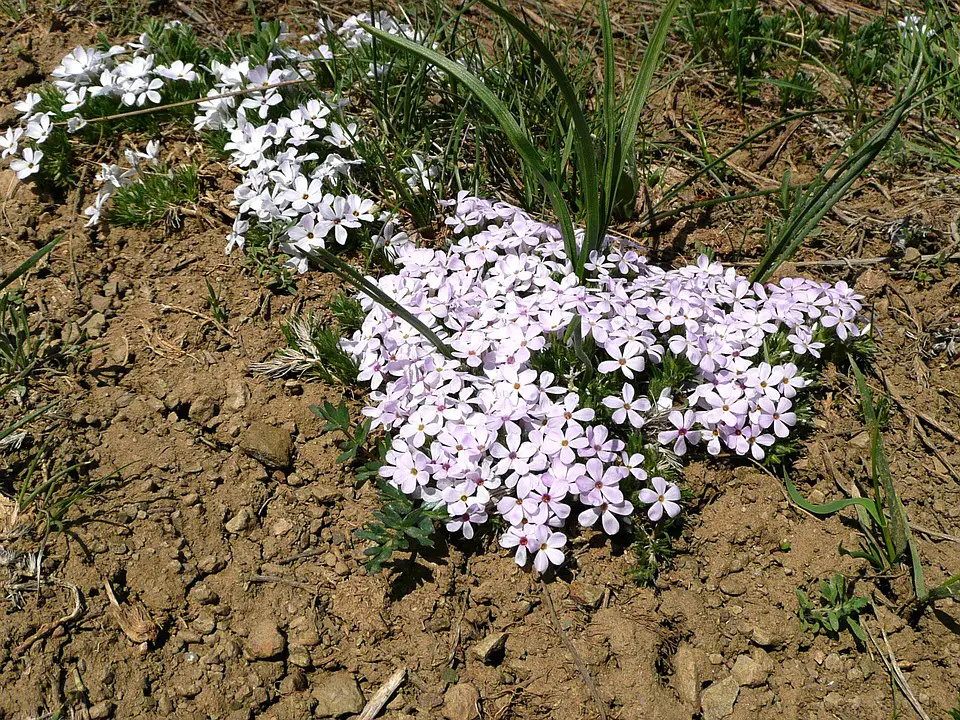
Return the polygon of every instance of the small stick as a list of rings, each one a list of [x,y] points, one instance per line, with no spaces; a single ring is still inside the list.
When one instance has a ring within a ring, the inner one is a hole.
[[[381,686],[366,704],[363,710],[357,720],[374,720],[379,714],[398,688],[402,685],[406,678],[407,670],[404,666],[396,670]]]
[[[900,690],[919,717],[923,720],[931,720],[930,716],[924,711],[908,684],[901,670],[890,646],[885,632],[882,625],[879,626],[886,650],[884,653],[866,622],[864,617],[860,622],[880,655],[881,659]]]
[[[22,654],[38,641],[49,635],[57,629],[74,620],[80,615],[82,608],[82,602],[80,592],[76,585],[58,580],[58,584],[68,587],[73,591],[75,606],[71,613],[60,618],[56,621],[42,625],[37,631],[15,649],[16,654]]]
[[[296,588],[305,590],[312,593],[317,594],[317,587],[309,584],[283,578],[277,576],[255,575],[250,578],[249,582],[257,584],[276,583],[287,585]]]
[[[960,484],[960,475],[939,449],[933,444],[924,428],[919,422],[916,426],[917,433],[923,445],[929,449],[944,466],[954,481]]]
[[[958,543],[960,543],[960,538],[953,536],[917,525],[909,522],[910,528],[922,534],[930,537]]]
[[[281,559],[274,562],[278,565],[284,565],[289,564],[298,560],[314,557],[324,554],[327,551],[322,551],[318,549],[314,549]]]
[[[211,324],[232,338],[236,336],[227,328],[217,321],[198,312],[186,307],[173,305],[161,304],[161,309],[165,311],[173,311],[185,313],[195,317],[201,320],[206,324]]]
[[[544,601],[550,612],[554,627],[574,661],[584,683],[587,687],[596,705],[601,720],[607,720],[606,708],[598,689],[583,660],[563,629],[548,589],[542,578],[540,582],[541,591]]]

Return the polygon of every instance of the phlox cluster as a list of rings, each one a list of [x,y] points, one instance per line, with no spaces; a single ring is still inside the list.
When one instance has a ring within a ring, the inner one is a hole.
[[[360,135],[358,124],[346,115],[347,100],[329,94],[316,98],[303,91],[316,80],[316,65],[344,61],[370,44],[372,39],[358,22],[374,23],[385,31],[417,39],[415,31],[386,14],[351,16],[337,29],[322,21],[319,32],[298,38],[283,32],[262,64],[245,57],[196,67],[176,59],[167,65],[158,64],[148,35],[105,51],[94,48],[75,47],[52,73],[52,82],[63,99],[59,115],[68,115],[67,130],[72,134],[88,124],[83,114],[88,101],[99,96],[119,97],[121,104],[133,108],[162,105],[167,85],[188,83],[201,99],[193,125],[196,132],[213,131],[229,134],[224,146],[243,179],[233,193],[237,214],[227,241],[227,252],[243,246],[250,229],[259,225],[269,228],[269,239],[289,256],[288,266],[304,273],[308,268],[308,253],[331,242],[344,246],[351,231],[379,219],[387,222],[376,239],[382,242],[404,238],[387,216],[374,217],[374,199],[362,196],[350,182],[353,171],[364,162],[351,152]],[[0,135],[0,153],[22,181],[41,170],[44,155],[42,147],[51,135],[55,113],[36,111],[44,98],[33,92],[15,106],[21,113],[21,126]],[[136,181],[144,157],[157,166],[159,145],[152,141],[146,154],[127,150],[127,167],[103,163],[97,178],[101,186],[94,202],[85,211],[89,226],[97,224],[113,191]],[[412,189],[432,189],[436,169],[416,156],[412,167],[399,171]]]
[[[669,271],[652,266],[636,252],[611,249],[590,259],[591,281],[580,283],[566,259],[559,231],[514,207],[461,194],[446,221],[455,237],[447,250],[402,246],[396,250],[396,273],[374,281],[443,339],[456,356],[448,359],[407,322],[364,297],[359,298],[367,314],[361,330],[343,343],[372,389],[365,413],[393,439],[380,475],[409,495],[449,511],[448,530],[472,537],[476,526],[499,514],[507,524],[499,543],[515,552],[516,563],[541,570],[564,562],[567,523],[598,527],[611,536],[629,522],[639,501],[650,523],[681,512],[679,489],[647,467],[644,455],[625,451],[632,435],[661,446],[661,453],[682,455],[695,445],[761,458],[772,443],[789,435],[796,425],[793,401],[808,383],[795,362],[817,357],[825,345],[858,337],[858,297],[843,283],[831,285],[805,280],[785,280],[773,285],[752,284],[732,270],[701,256],[697,264]],[[597,372],[621,391],[604,396],[596,408],[583,401],[574,376],[562,377],[538,369],[538,359],[556,343],[571,344],[577,334],[594,353]],[[693,381],[649,397],[649,373],[669,355],[692,368]],[[765,342],[777,334],[790,336],[783,357],[767,358]]]
[[[174,61],[167,65],[159,63],[150,49],[149,37],[145,33],[136,41],[104,49],[78,46],[65,56],[51,74],[52,84],[61,98],[60,114],[68,114],[67,129],[72,134],[87,124],[82,112],[89,102],[102,97],[118,99],[121,107],[135,109],[159,104],[162,100],[161,91],[167,83],[190,83],[197,80],[198,75],[192,64]],[[26,179],[40,170],[44,153],[42,147],[50,137],[55,120],[55,112],[37,110],[43,99],[39,93],[29,91],[25,98],[13,106],[21,115],[21,126],[9,128],[0,138],[0,156],[11,159],[10,165],[20,180]]]

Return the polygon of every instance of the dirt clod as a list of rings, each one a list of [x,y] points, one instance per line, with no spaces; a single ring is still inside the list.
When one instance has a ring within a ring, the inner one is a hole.
[[[738,657],[731,672],[731,676],[740,686],[751,687],[759,687],[764,685],[773,669],[773,663],[765,652],[757,649],[752,655],[742,655]]]
[[[290,466],[293,449],[292,437],[289,431],[271,426],[261,422],[253,422],[241,437],[240,448],[247,454],[269,468],[285,469]]]
[[[286,650],[286,639],[275,621],[267,619],[260,621],[253,626],[248,637],[246,649],[248,656],[254,660],[267,660],[277,658]]]
[[[314,685],[311,695],[317,700],[315,715],[320,718],[337,718],[362,712],[365,702],[364,697],[358,686],[355,676],[347,672],[336,672],[324,678]]]
[[[509,636],[508,633],[501,632],[489,635],[473,647],[473,654],[482,662],[489,665],[496,664],[503,658],[503,653],[506,642]]]
[[[442,711],[443,717],[449,720],[475,720],[480,717],[479,707],[480,695],[476,687],[469,683],[459,683],[452,686],[444,695]]]
[[[701,706],[703,720],[721,720],[731,715],[740,692],[740,687],[734,677],[728,677],[723,680],[713,684],[702,693]]]

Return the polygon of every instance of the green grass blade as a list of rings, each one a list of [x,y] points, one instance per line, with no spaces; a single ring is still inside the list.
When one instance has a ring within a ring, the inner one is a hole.
[[[62,236],[52,240],[37,251],[27,260],[6,277],[0,281],[0,291],[2,291],[35,266],[39,261],[56,247],[63,239]]]
[[[633,179],[636,175],[636,136],[642,111],[648,97],[655,72],[658,67],[669,29],[681,0],[668,0],[665,5],[651,35],[649,43],[644,53],[640,69],[635,79],[625,112],[620,131],[620,146],[626,161],[630,162],[629,173]]]
[[[592,134],[575,90],[559,61],[536,32],[532,28],[511,12],[490,0],[480,1],[521,35],[534,49],[543,61],[554,79],[573,120],[575,133],[574,137],[579,181],[586,214],[586,230],[585,239],[578,257],[568,257],[574,263],[577,275],[582,278],[586,260],[591,250],[599,249],[605,230],[602,224],[598,167]]]
[[[888,461],[883,446],[882,438],[873,403],[873,397],[863,375],[854,359],[850,357],[850,361],[862,399],[862,407],[871,437],[871,467],[874,478],[879,480],[882,487],[886,503],[892,542],[892,551],[891,564],[907,550],[908,542],[905,512],[894,487]]]
[[[319,248],[314,248],[307,255],[315,260],[325,268],[366,294],[372,299],[401,318],[421,333],[443,355],[449,359],[456,359],[452,348],[441,340],[432,330],[405,308],[358,272],[347,263],[325,249]]]
[[[823,218],[848,191],[853,184],[867,169],[891,139],[912,105],[917,93],[918,65],[905,96],[889,112],[889,118],[880,130],[871,136],[852,156],[839,167],[834,175],[822,183],[810,194],[805,194],[778,233],[776,241],[769,247],[750,279],[754,282],[763,282],[784,262],[792,257],[796,251]]]
[[[622,169],[619,165],[618,157],[620,156],[617,136],[618,124],[618,108],[615,96],[616,85],[614,43],[607,0],[601,0],[600,21],[603,40],[603,60],[604,64],[603,85],[603,117],[605,132],[605,156],[603,166],[604,179],[602,200],[604,217],[602,222],[605,229],[611,220],[616,197],[616,188],[619,175]]]
[[[862,506],[874,520],[879,522],[877,507],[869,500],[865,498],[846,498],[823,504],[813,504],[806,500],[799,492],[789,476],[785,472],[784,479],[788,494],[792,502],[808,512],[817,515],[824,516],[831,515],[850,506]]]
[[[552,177],[541,154],[504,103],[474,74],[459,64],[441,54],[403,37],[396,36],[364,23],[359,23],[364,29],[388,45],[419,57],[436,66],[461,83],[491,112],[512,145],[523,160],[532,170],[542,185],[549,198],[564,240],[565,251],[572,262],[577,255],[577,250],[572,219],[556,180]]]

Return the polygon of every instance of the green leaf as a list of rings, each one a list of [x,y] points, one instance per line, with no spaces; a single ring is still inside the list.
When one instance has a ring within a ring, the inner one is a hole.
[[[922,66],[918,63],[903,98],[888,111],[889,118],[880,130],[866,140],[836,171],[830,178],[826,180],[826,172],[832,166],[832,162],[822,171],[815,182],[803,196],[780,229],[775,242],[770,245],[751,277],[752,282],[764,282],[784,261],[789,260],[822,219],[847,192],[853,184],[867,169],[888,143],[912,106],[918,93],[917,84]],[[836,155],[835,159],[847,150],[850,144],[861,137],[872,124],[852,138]]]
[[[2,291],[34,267],[39,261],[56,247],[62,240],[63,240],[62,236],[52,240],[37,251],[33,255],[0,281],[0,291]]]
[[[567,257],[574,263],[577,276],[583,279],[584,267],[590,251],[598,249],[605,229],[601,216],[598,168],[591,131],[573,86],[558,60],[535,31],[511,12],[491,0],[480,1],[499,16],[526,39],[536,51],[557,83],[560,94],[572,117],[575,132],[574,137],[577,159],[577,167],[586,214],[586,228],[584,241],[578,255]]]
[[[490,111],[521,158],[532,170],[548,195],[553,210],[557,218],[564,241],[565,251],[571,262],[578,256],[572,219],[556,180],[551,175],[541,154],[507,107],[478,77],[456,62],[435,51],[402,37],[390,34],[365,23],[359,23],[365,30],[384,43],[417,56],[438,67],[464,85]]]
[[[649,43],[644,53],[640,69],[636,77],[626,108],[620,131],[620,145],[623,155],[630,164],[628,170],[634,179],[636,174],[636,137],[642,112],[651,88],[654,73],[660,62],[660,56],[663,50],[670,26],[676,13],[680,0],[668,0],[665,5],[650,37]]]
[[[874,520],[879,522],[878,513],[876,505],[866,498],[846,498],[828,503],[817,505],[809,502],[802,497],[787,473],[783,473],[788,494],[791,500],[797,505],[808,512],[818,515],[826,516],[831,515],[847,507],[855,505],[863,507]]]

